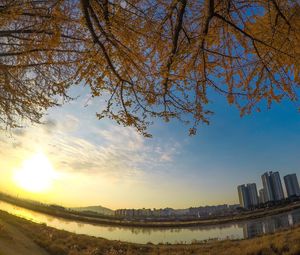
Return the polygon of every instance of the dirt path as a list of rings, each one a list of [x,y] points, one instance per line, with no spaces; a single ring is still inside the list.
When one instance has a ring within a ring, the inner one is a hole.
[[[29,237],[25,235],[16,228],[0,219],[0,255],[49,255],[49,254],[33,242]]]

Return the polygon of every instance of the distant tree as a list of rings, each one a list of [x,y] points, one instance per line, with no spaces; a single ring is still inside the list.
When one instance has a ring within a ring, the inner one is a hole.
[[[221,0],[83,0],[0,0],[0,122],[3,127],[17,127],[22,119],[38,122],[46,109],[69,99],[68,94],[69,87],[75,84],[83,83],[90,87],[92,97],[101,97],[106,100],[106,108],[99,109],[98,118],[108,117],[125,126],[133,126],[141,133],[148,137],[147,127],[154,118],[162,118],[166,121],[176,118],[190,124],[190,134],[195,134],[198,123],[208,123],[211,112],[207,107],[212,93],[224,94],[230,104],[235,104],[242,115],[250,113],[254,109],[259,110],[259,102],[266,101],[268,106],[285,98],[296,102],[300,70],[300,6],[298,0],[263,0],[259,1]]]

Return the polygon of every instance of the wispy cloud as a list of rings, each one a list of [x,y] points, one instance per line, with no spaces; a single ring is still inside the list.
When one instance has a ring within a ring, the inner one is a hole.
[[[135,130],[114,125],[108,125],[104,128],[98,128],[81,124],[78,118],[72,115],[66,115],[63,121],[55,121],[51,119],[47,120],[43,125],[29,128],[25,130],[18,130],[14,132],[13,138],[6,138],[14,141],[9,143],[0,142],[1,149],[5,147],[8,150],[13,154],[18,154],[26,155],[40,149],[46,153],[54,164],[55,168],[62,172],[86,174],[90,175],[97,174],[116,179],[125,178],[139,178],[145,175],[145,173],[154,169],[163,171],[164,168],[173,161],[175,155],[179,153],[180,145],[171,141],[160,140],[161,142],[145,138],[138,134]]]

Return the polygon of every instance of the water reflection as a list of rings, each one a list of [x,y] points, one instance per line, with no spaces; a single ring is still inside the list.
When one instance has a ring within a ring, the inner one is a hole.
[[[208,226],[177,228],[151,228],[129,227],[121,227],[90,224],[68,220],[47,215],[22,208],[0,201],[0,210],[6,211],[12,214],[40,223],[44,223],[54,228],[61,229],[80,234],[84,234],[114,240],[139,243],[144,243],[151,242],[155,244],[160,243],[190,243],[194,241],[201,241],[211,239],[234,239],[251,238],[255,236],[273,232],[279,229],[287,228],[300,223],[300,209],[287,213],[275,216],[267,217],[256,220],[247,221],[238,223],[224,224]]]
[[[261,222],[256,223],[254,222],[248,222],[250,223],[245,223],[243,226],[243,232],[244,238],[251,238],[255,236],[263,234],[263,223]]]
[[[257,220],[255,220],[243,223],[243,234],[245,239],[248,238],[252,238],[256,236],[264,234],[273,233],[278,230],[281,229],[286,229],[294,226],[300,223],[300,212],[299,210],[295,210],[295,211],[287,213],[274,216],[267,217]]]

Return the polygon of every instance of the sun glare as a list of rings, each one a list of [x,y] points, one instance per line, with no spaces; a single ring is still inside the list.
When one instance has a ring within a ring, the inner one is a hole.
[[[50,162],[47,157],[43,153],[39,152],[32,157],[24,161],[22,167],[16,170],[13,177],[16,184],[20,187],[30,192],[37,192],[35,193],[42,192],[48,190],[51,186],[53,181],[56,177],[56,174]]]

